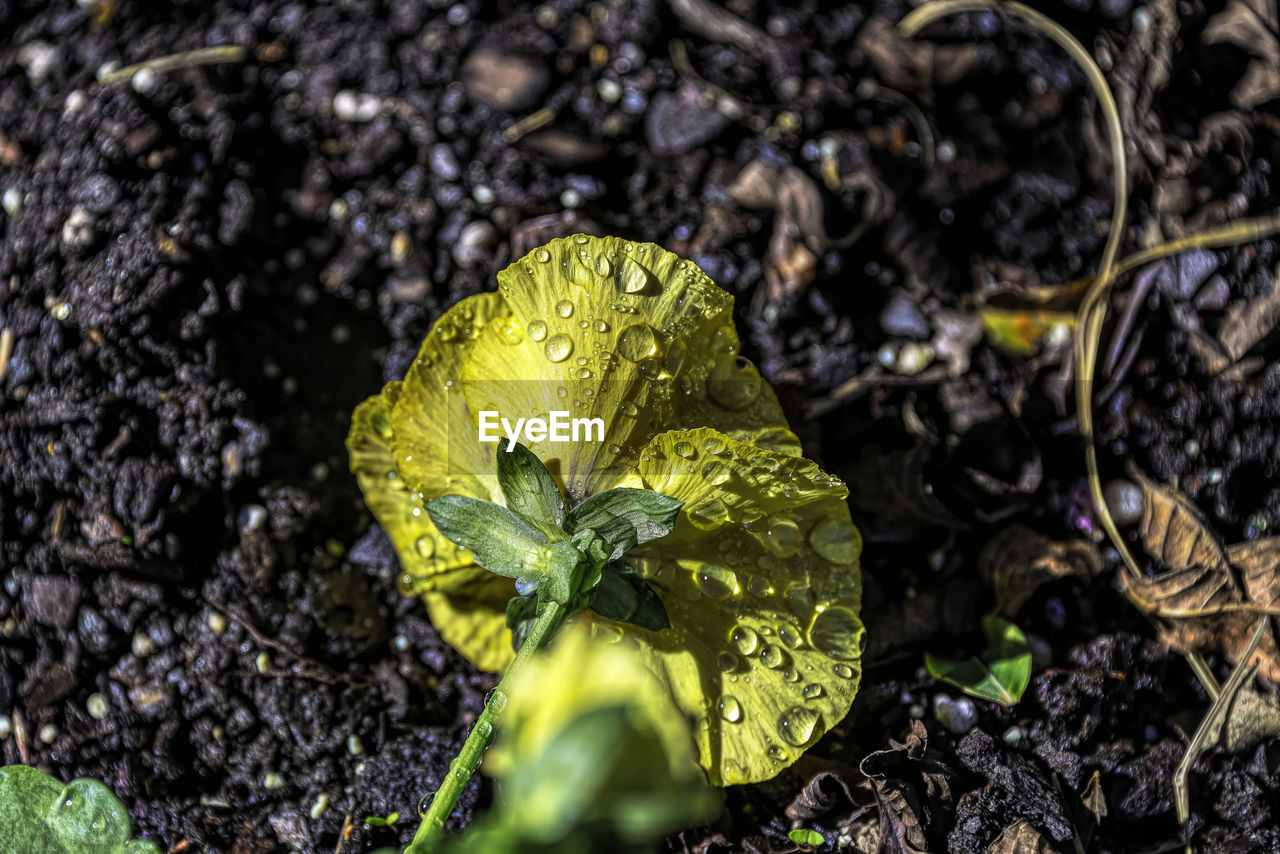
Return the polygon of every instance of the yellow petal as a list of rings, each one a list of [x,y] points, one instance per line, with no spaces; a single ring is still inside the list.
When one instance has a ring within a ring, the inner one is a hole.
[[[654,671],[664,676],[680,709],[694,717],[701,762],[714,784],[752,783],[774,776],[846,715],[858,688],[863,630],[861,621],[860,538],[850,519],[844,484],[809,461],[739,443],[713,430],[702,428],[661,434],[642,452],[635,478],[624,485],[642,486],[685,501],[674,534],[632,551],[627,558],[651,582],[666,607],[672,627],[658,633],[623,624],[621,632],[637,638]]]
[[[485,330],[502,326],[510,313],[499,293],[483,293],[464,299],[449,309],[438,321],[424,342],[405,378],[391,413],[392,430],[391,447],[400,478],[427,500],[449,493],[502,502],[496,478],[495,446],[478,443],[472,425],[472,417],[461,389],[462,371],[477,339]]]
[[[544,756],[545,749],[563,729],[593,710],[620,706],[631,708],[638,727],[650,728],[660,736],[670,774],[669,784],[701,780],[687,723],[651,672],[644,667],[633,645],[610,643],[594,636],[585,620],[579,619],[564,625],[550,648],[536,656],[514,677],[509,699],[494,746],[485,757],[485,772],[499,778],[529,760]]]
[[[473,566],[451,574],[467,582],[453,586],[448,591],[424,593],[423,598],[431,621],[444,640],[480,669],[493,672],[504,671],[514,657],[511,633],[505,623],[505,609],[508,602],[516,594],[513,580]]]
[[[534,441],[525,443],[561,478],[573,502],[607,488],[635,464],[639,450],[657,433],[680,427],[712,425],[740,439],[798,455],[799,443],[789,429],[773,392],[739,353],[739,341],[732,322],[732,297],[717,287],[697,266],[652,244],[635,244],[621,239],[574,235],[540,247],[499,274],[500,291],[512,311],[514,326],[492,324],[481,331],[461,376],[472,416],[487,409],[514,421],[521,417],[547,417],[553,411],[566,411],[571,418],[602,419],[604,441]]]
[[[387,385],[382,392],[367,399],[356,408],[347,442],[351,468],[356,477],[367,504],[387,534],[399,557],[402,569],[399,585],[406,594],[467,586],[471,576],[457,574],[457,569],[474,565],[470,553],[459,549],[436,530],[415,494],[408,489],[396,469],[390,445],[392,427],[390,413],[401,390],[401,383],[394,382]]]

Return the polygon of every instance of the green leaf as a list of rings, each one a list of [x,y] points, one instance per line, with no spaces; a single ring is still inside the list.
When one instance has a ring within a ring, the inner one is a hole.
[[[606,619],[633,624],[654,631],[659,631],[670,626],[668,615],[662,602],[648,582],[639,576],[633,567],[620,560],[605,567],[591,605],[593,611]]]
[[[561,526],[565,513],[564,498],[547,468],[535,454],[519,442],[497,452],[498,481],[509,510],[552,540],[564,537]]]
[[[15,765],[0,768],[0,851],[36,854],[159,854],[159,849],[150,842],[129,840],[132,831],[127,811],[105,784],[82,777],[65,785],[34,767]]]
[[[552,545],[546,552],[547,581],[539,586],[539,596],[544,595],[553,601],[563,604],[569,604],[579,590],[589,563],[588,558],[571,540],[563,540]]]
[[[987,645],[979,655],[956,661],[925,654],[925,664],[931,676],[954,685],[972,696],[1009,706],[1019,701],[1029,682],[1031,669],[1031,652],[1024,634],[1012,623],[992,615],[983,617],[983,628],[987,638]]]
[[[544,562],[547,542],[547,537],[511,511],[492,502],[463,496],[447,495],[428,502],[425,507],[431,520],[444,536],[458,545],[470,550],[479,566],[501,575],[516,578],[528,572],[545,572]]]
[[[537,597],[527,598],[520,596],[515,596],[508,603],[506,610],[506,624],[512,633],[512,649],[517,652],[523,644],[529,633],[537,616],[538,602]]]
[[[794,843],[801,846],[810,847],[816,847],[825,844],[825,837],[818,831],[806,828],[800,828],[789,831],[788,838]]]
[[[379,827],[390,826],[394,826],[399,818],[399,812],[393,812],[385,817],[370,816],[364,818],[364,823],[369,826],[375,826]]]
[[[609,559],[616,560],[632,547],[665,536],[674,530],[676,517],[683,503],[678,500],[649,490],[629,488],[617,488],[593,495],[569,512],[564,521],[565,530],[572,534],[589,529],[599,535],[611,548]]]

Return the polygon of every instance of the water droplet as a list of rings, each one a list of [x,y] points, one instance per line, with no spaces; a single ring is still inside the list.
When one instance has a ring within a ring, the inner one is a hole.
[[[688,349],[684,342],[677,339],[671,342],[663,361],[663,370],[673,377],[679,374],[687,361]]]
[[[713,599],[723,599],[731,595],[736,595],[740,592],[736,575],[732,570],[712,564],[704,564],[694,573],[694,580],[699,590],[705,595]]]
[[[425,818],[429,810],[431,803],[435,796],[436,792],[430,792],[421,797],[417,805],[417,811],[420,818]]]
[[[788,743],[794,746],[802,747],[808,744],[812,738],[820,720],[820,716],[817,712],[797,705],[785,711],[778,718],[777,725],[780,736]]]
[[[730,639],[735,648],[744,656],[748,656],[754,653],[758,645],[758,635],[754,630],[746,626],[739,625],[732,630]]]
[[[721,526],[729,519],[729,511],[723,502],[717,496],[709,496],[687,510],[687,518],[692,526],[701,530],[712,530]]]
[[[759,396],[763,381],[750,361],[743,357],[725,360],[713,369],[707,380],[707,392],[714,401],[725,408],[736,411],[747,408]]]
[[[389,416],[384,412],[378,412],[372,416],[371,423],[377,433],[384,439],[390,439],[392,435],[392,426]]]
[[[800,647],[803,639],[799,630],[790,624],[785,623],[778,626],[778,634],[781,641],[788,647],[792,649],[796,649]]]
[[[621,331],[617,346],[618,354],[632,362],[639,362],[654,355],[657,351],[656,340],[653,329],[645,324],[635,324]]]
[[[767,751],[767,755],[774,761],[779,763],[784,762],[788,759],[786,752],[777,745],[771,745]]]
[[[763,543],[770,552],[778,557],[787,558],[796,554],[800,547],[802,540],[798,526],[794,520],[784,516],[776,516],[769,519],[763,535]]]
[[[616,275],[616,285],[619,290],[625,293],[634,294],[639,293],[649,288],[651,284],[656,283],[656,279],[650,270],[633,259],[624,256],[618,260]]]
[[[534,320],[528,324],[528,331],[531,338],[535,341],[541,341],[545,339],[547,335],[547,325],[544,321],[538,320]]]
[[[673,448],[674,452],[679,456],[688,459],[696,458],[696,451],[692,443],[685,441],[680,441],[675,444]]]
[[[725,695],[721,699],[718,705],[719,712],[722,718],[727,721],[733,723],[739,722],[742,718],[742,710],[741,705],[737,699],[730,695]]]
[[[607,333],[610,328],[609,324],[603,320],[597,320],[594,324],[595,331],[602,333]]]
[[[837,606],[825,608],[816,614],[809,629],[809,641],[818,650],[833,658],[842,659],[854,659],[859,656],[863,627],[857,616],[847,608]]]
[[[737,669],[739,665],[738,658],[732,654],[727,652],[719,654],[717,658],[717,666],[720,671],[725,672],[731,672]]]
[[[762,663],[767,667],[771,669],[778,669],[786,662],[787,658],[781,647],[776,644],[766,644],[761,650],[759,657]]]
[[[814,603],[812,590],[805,584],[796,583],[788,587],[785,595],[791,610],[798,616],[807,618],[813,609]]]
[[[725,446],[724,442],[720,437],[714,436],[710,436],[704,440],[703,445],[708,454],[719,454],[723,451]]]
[[[718,486],[723,484],[730,478],[730,472],[728,468],[724,463],[717,461],[713,461],[703,468],[702,474],[705,480],[712,486]]]
[[[487,698],[486,705],[490,707],[495,715],[501,714],[505,710],[507,703],[507,697],[506,692],[494,689]]]
[[[553,362],[562,362],[570,356],[573,350],[573,341],[568,335],[561,333],[551,337],[545,342],[544,351],[547,358]]]
[[[783,673],[784,680],[789,683],[794,683],[800,681],[800,676],[797,670],[793,668],[788,668]]]
[[[575,373],[576,377],[581,380],[590,380],[594,375],[590,369],[584,367],[578,369]]]
[[[556,313],[563,318],[568,318],[572,316],[574,312],[574,306],[572,302],[568,300],[560,300],[556,305]]]
[[[584,245],[590,241],[590,239],[587,235],[579,233],[580,234],[574,234],[572,238],[575,243],[580,245]]]
[[[550,261],[550,252],[544,247],[540,247],[533,252],[533,259],[540,263],[546,263]]]
[[[634,419],[638,413],[638,409],[635,403],[629,400],[623,402],[620,408],[623,415]]]
[[[853,670],[847,665],[840,663],[833,666],[833,672],[838,676],[842,678],[849,679],[853,677]]]
[[[776,591],[763,576],[752,576],[748,582],[748,588],[751,593],[756,596],[762,598],[770,596]]]
[[[835,518],[827,518],[817,523],[809,534],[809,542],[816,553],[832,563],[843,565],[854,564],[858,559],[862,547],[860,534],[851,522]]]
[[[808,683],[802,690],[803,697],[810,700],[820,698],[824,692],[822,686],[816,683]]]
[[[435,552],[435,545],[434,538],[430,535],[423,535],[418,538],[415,545],[417,552],[422,558],[427,559],[431,558]]]
[[[608,277],[612,272],[612,265],[609,259],[603,255],[597,257],[594,265],[596,273],[602,277]]]

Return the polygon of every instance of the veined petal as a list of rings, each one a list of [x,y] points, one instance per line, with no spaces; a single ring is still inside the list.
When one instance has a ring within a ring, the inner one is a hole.
[[[737,438],[796,455],[800,449],[770,388],[738,353],[739,341],[732,322],[732,297],[717,287],[697,266],[654,245],[578,235],[541,246],[499,274],[500,291],[511,310],[518,333],[494,324],[481,331],[461,376],[472,414],[493,410],[510,420],[564,411],[572,418],[602,419],[604,441],[524,441],[564,483],[572,503],[611,486],[635,465],[640,449],[657,433],[684,426],[714,426]]]
[[[495,445],[483,445],[475,440],[474,420],[461,389],[462,370],[480,334],[507,325],[510,312],[498,293],[483,293],[466,298],[453,306],[439,319],[421,347],[416,360],[407,373],[391,413],[393,430],[390,442],[398,474],[408,487],[427,500],[446,494],[458,494],[503,503],[496,476]]]
[[[410,491],[396,469],[390,444],[392,428],[390,414],[400,393],[401,382],[388,383],[381,393],[368,398],[356,408],[346,443],[350,458],[350,464],[367,504],[387,534],[399,557],[402,569],[398,585],[407,596],[427,591],[465,587],[472,576],[457,574],[457,569],[473,566],[472,556],[441,535],[431,521],[416,493]]]
[[[861,585],[858,564],[861,542],[845,502],[848,488],[807,460],[743,444],[713,430],[702,428],[661,434],[641,454],[632,485],[649,488],[684,502],[674,534],[628,553],[628,559],[655,587],[670,617],[671,629],[653,632],[630,625],[619,626],[624,635],[634,636],[653,670],[665,676],[679,707],[697,720],[695,731],[703,767],[718,785],[754,782],[774,776],[846,715],[858,688],[864,631],[860,618]]]
[[[423,596],[430,620],[444,640],[480,669],[493,672],[503,672],[514,657],[511,634],[505,623],[505,609],[509,600],[516,595],[513,581],[472,565],[452,574],[460,582],[446,591],[427,592]]]

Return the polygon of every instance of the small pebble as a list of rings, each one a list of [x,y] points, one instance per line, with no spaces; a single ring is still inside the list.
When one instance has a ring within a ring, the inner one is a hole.
[[[364,751],[364,747],[361,738],[357,735],[353,734],[348,737],[347,742],[347,748],[350,754],[355,756],[361,755]]]
[[[1215,468],[1208,469],[1206,476],[1207,483],[1211,484],[1219,484],[1223,479],[1223,472],[1221,468]]]
[[[263,784],[264,788],[271,790],[282,788],[285,784],[284,778],[279,773],[271,772],[265,775],[263,779]]]
[[[608,104],[616,103],[621,98],[622,92],[622,87],[615,81],[609,78],[603,78],[597,82],[597,91],[602,101]]]
[[[12,722],[10,717],[6,715],[0,715],[0,740],[8,738],[12,732]]]
[[[472,196],[475,201],[480,204],[490,204],[495,200],[495,195],[492,189],[486,185],[481,184],[474,187],[472,191]]]
[[[268,512],[264,506],[256,504],[250,504],[242,508],[237,516],[238,527],[243,535],[248,535],[258,531],[267,520]],[[278,366],[275,371],[278,373]]]
[[[1017,743],[1022,737],[1022,730],[1016,725],[1009,727],[1003,734],[1003,740],[1008,743],[1013,744]]]
[[[49,744],[53,743],[59,735],[59,730],[57,726],[53,724],[45,724],[39,731],[38,736],[42,742]]]
[[[0,204],[9,216],[15,216],[21,207],[22,198],[21,193],[17,188],[11,187],[4,191],[3,195],[0,199]]]
[[[560,201],[562,206],[567,209],[573,209],[578,207],[581,203],[581,196],[579,192],[571,188],[563,191],[560,197]]]
[[[270,669],[270,657],[268,653],[264,652],[260,652],[255,659],[255,666],[258,672],[262,674],[268,673]]]
[[[207,625],[214,633],[221,633],[225,628],[225,619],[219,614],[212,612],[207,616]]]
[[[1184,453],[1190,458],[1194,458],[1198,456],[1199,452],[1199,443],[1194,439],[1188,439],[1184,445]]]
[[[146,633],[138,632],[133,635],[131,646],[132,653],[138,658],[144,658],[154,653],[156,647],[153,641]]]
[[[957,152],[956,145],[950,141],[944,141],[939,143],[936,149],[936,156],[938,161],[942,163],[949,163],[955,160]]]
[[[922,704],[914,703],[909,706],[908,711],[910,717],[914,719],[922,719],[927,711]]]
[[[893,346],[889,344],[885,344],[879,350],[877,354],[877,358],[880,364],[885,367],[892,367],[895,363],[897,355]]]
[[[462,268],[469,268],[479,264],[485,259],[489,248],[497,241],[497,232],[492,224],[483,220],[471,221],[464,226],[452,250],[453,258]]]
[[[319,819],[328,807],[329,801],[329,795],[321,793],[316,799],[310,809],[309,813],[312,819]]]
[[[88,697],[86,705],[89,715],[96,720],[101,720],[105,718],[109,712],[110,708],[109,702],[105,695],[95,692]]]
[[[76,247],[84,247],[92,244],[95,236],[93,215],[83,206],[76,206],[64,223],[61,230],[61,240],[64,245]]]
[[[407,637],[402,634],[398,634],[393,639],[393,646],[399,651],[407,651],[410,645]]]
[[[975,704],[968,697],[961,697],[954,700],[947,694],[938,694],[933,697],[933,714],[936,720],[943,725],[946,729],[955,734],[962,734],[967,732],[977,724],[978,716]]]
[[[906,376],[912,376],[924,370],[934,359],[934,352],[932,347],[919,345],[913,342],[908,342],[899,350],[895,366],[896,373]]]
[[[381,108],[380,98],[367,93],[356,93],[351,90],[344,89],[335,94],[332,105],[335,116],[343,121],[362,123],[372,121],[378,114]]]
[[[1108,509],[1117,525],[1133,525],[1142,518],[1144,501],[1142,491],[1137,485],[1127,479],[1117,478],[1106,485],[1103,492]]]
[[[143,94],[151,92],[155,89],[157,82],[157,76],[154,70],[150,68],[142,68],[133,74],[131,81],[132,88],[136,91]]]
[[[343,199],[335,199],[331,204],[329,208],[329,218],[339,221],[344,219],[348,212],[348,205]]]

